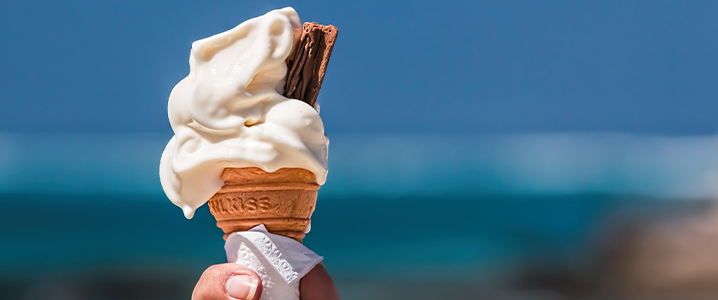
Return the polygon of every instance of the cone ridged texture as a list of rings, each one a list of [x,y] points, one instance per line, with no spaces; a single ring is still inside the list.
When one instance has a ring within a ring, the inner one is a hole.
[[[269,232],[292,238],[301,242],[309,225],[311,216],[316,204],[318,185],[314,174],[308,170],[297,168],[283,168],[270,173],[255,167],[249,168],[225,168],[220,178],[226,183],[208,202],[210,211],[217,221],[217,226],[223,230],[225,239],[231,232],[244,231],[263,223]]]

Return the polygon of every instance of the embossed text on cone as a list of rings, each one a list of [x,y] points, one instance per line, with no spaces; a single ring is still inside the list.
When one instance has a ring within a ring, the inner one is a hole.
[[[217,226],[223,230],[225,239],[230,233],[238,231],[245,231],[259,224],[264,224],[268,231],[272,233],[289,237],[301,242],[310,223],[310,219],[315,207],[319,186],[313,173],[307,170],[298,168],[283,168],[270,173],[255,167],[249,168],[226,168],[221,174],[225,184],[208,202],[210,211],[217,221]]]

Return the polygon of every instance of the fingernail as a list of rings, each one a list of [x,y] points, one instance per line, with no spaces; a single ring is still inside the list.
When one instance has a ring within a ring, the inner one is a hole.
[[[226,289],[228,294],[236,299],[249,300],[253,299],[257,290],[258,284],[258,280],[250,276],[244,275],[236,275],[229,278],[226,284]]]

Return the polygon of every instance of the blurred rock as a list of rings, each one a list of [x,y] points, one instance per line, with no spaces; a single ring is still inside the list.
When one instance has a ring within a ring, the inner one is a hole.
[[[702,299],[716,299],[718,295],[718,202],[684,203],[682,208],[677,208],[646,221],[623,223],[611,234],[594,270],[596,281],[603,293],[615,294],[633,298],[658,297]]]
[[[37,277],[13,278],[0,278],[0,299],[7,300],[93,300],[97,299],[116,300],[156,300],[187,299],[191,293],[201,270],[184,269],[159,265],[152,266],[123,266],[94,268],[49,274]]]

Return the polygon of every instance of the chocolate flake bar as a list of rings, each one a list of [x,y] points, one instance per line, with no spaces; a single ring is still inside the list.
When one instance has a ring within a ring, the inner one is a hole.
[[[331,53],[338,34],[337,28],[332,25],[320,25],[314,22],[303,24],[303,32],[297,47],[287,59],[288,71],[284,92],[284,96],[288,98],[301,100],[314,107],[319,91],[321,87]]]

